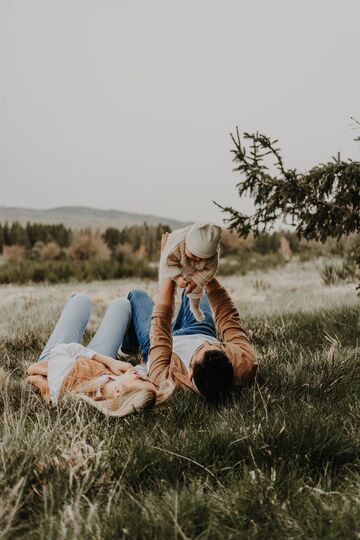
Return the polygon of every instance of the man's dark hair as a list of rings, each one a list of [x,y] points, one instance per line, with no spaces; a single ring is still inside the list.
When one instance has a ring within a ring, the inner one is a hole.
[[[212,349],[206,351],[201,362],[196,362],[193,368],[193,380],[200,393],[209,399],[218,399],[226,395],[229,391],[233,383],[233,375],[234,377],[233,367],[226,355],[220,350],[216,349]]]

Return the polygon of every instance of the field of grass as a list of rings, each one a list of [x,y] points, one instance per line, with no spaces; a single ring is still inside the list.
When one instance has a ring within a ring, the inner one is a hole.
[[[210,406],[193,394],[177,393],[166,409],[121,419],[107,419],[84,403],[75,403],[68,399],[56,408],[49,408],[23,381],[26,366],[36,358],[45,342],[66,298],[75,290],[87,292],[97,303],[86,338],[91,337],[109,300],[141,285],[155,295],[156,283],[131,280],[56,286],[0,286],[0,405],[2,414],[0,428],[0,538],[53,539],[259,539],[360,539],[360,392],[359,329],[360,307],[352,284],[324,287],[319,272],[320,263],[293,263],[266,272],[227,277],[222,281],[238,304],[259,355],[260,371],[256,386],[235,393],[226,405]]]

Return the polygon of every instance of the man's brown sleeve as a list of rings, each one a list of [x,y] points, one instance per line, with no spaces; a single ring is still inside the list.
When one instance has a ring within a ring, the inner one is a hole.
[[[150,334],[150,349],[149,356],[150,368],[148,373],[149,377],[154,383],[158,384],[169,376],[169,371],[172,352],[172,344],[171,323],[173,310],[168,305],[156,304],[153,309]]]
[[[238,311],[224,287],[222,287],[209,293],[208,298],[215,315],[215,321],[219,332],[223,341],[238,345],[250,354],[255,358],[255,353],[251,345],[248,337],[242,324]]]

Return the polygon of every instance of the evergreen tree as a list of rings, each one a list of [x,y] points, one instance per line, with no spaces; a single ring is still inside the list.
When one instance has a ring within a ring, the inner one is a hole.
[[[286,169],[276,141],[258,133],[254,134],[244,133],[243,137],[244,141],[250,141],[250,150],[244,145],[237,129],[235,136],[231,135],[235,147],[232,151],[236,165],[235,171],[241,172],[242,178],[237,185],[239,196],[247,194],[254,198],[255,210],[254,214],[247,216],[231,207],[224,207],[216,203],[228,216],[226,220],[230,227],[245,237],[252,231],[255,235],[272,225],[280,218],[289,219],[291,224],[295,226],[298,237],[324,242],[329,237],[339,238],[360,231],[360,161],[342,161],[339,156],[330,162],[316,166],[306,173],[301,173],[295,169]],[[278,171],[274,174],[270,173],[269,164],[264,161],[269,158],[273,160],[272,166]]]
[[[34,234],[34,227],[28,222],[27,221],[26,228],[26,232],[28,240],[30,247],[33,247],[37,240],[35,235]]]
[[[13,245],[17,245],[26,246],[28,243],[26,231],[21,225],[21,224],[16,221],[12,223],[10,231],[11,239]]]
[[[4,242],[4,246],[10,246],[12,245],[11,236],[10,230],[7,222],[6,221],[3,230]]]
[[[110,227],[105,230],[105,231],[103,235],[104,240],[108,246],[112,251],[116,248],[115,247],[121,243],[121,235],[120,230],[114,227]]]

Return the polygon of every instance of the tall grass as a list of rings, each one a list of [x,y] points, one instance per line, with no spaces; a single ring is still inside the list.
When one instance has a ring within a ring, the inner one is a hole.
[[[212,407],[195,395],[178,392],[164,411],[147,413],[121,420],[105,418],[86,404],[66,400],[56,408],[47,407],[23,382],[24,368],[38,355],[61,306],[35,300],[17,307],[8,305],[1,310],[0,325],[2,367],[0,371],[1,444],[0,449],[0,508],[1,538],[54,539],[92,538],[97,539],[136,539],[187,538],[216,539],[261,538],[265,539],[324,538],[359,539],[360,507],[360,419],[359,308],[356,304],[289,314],[258,312],[247,320],[262,365],[256,386],[234,393],[227,403]]]

